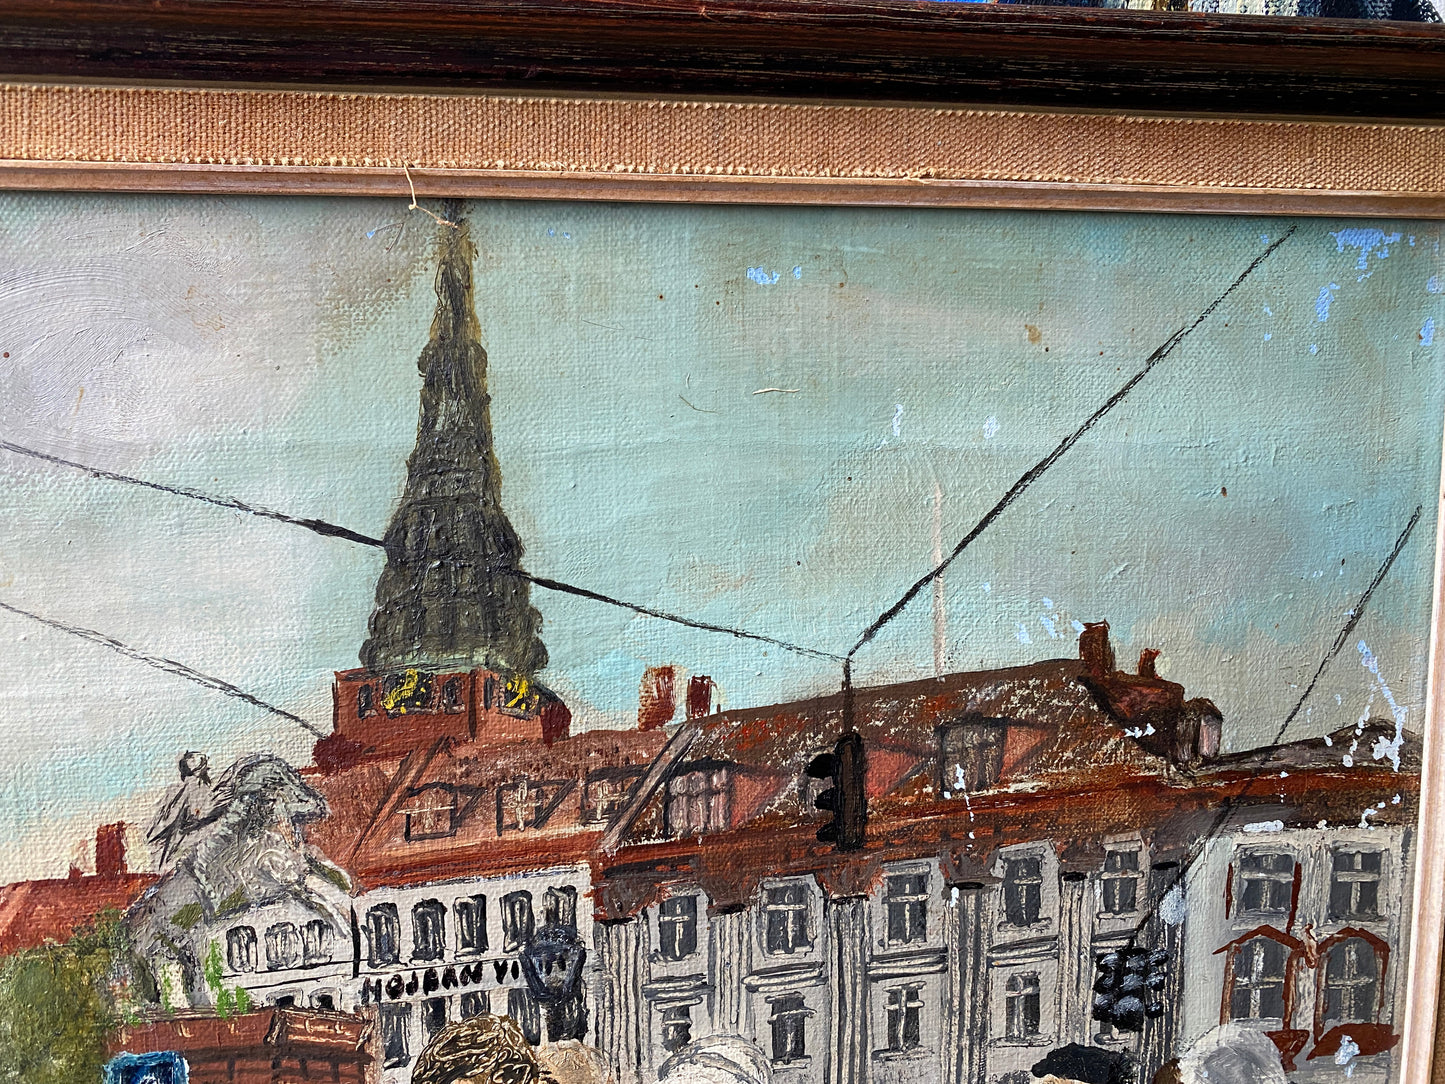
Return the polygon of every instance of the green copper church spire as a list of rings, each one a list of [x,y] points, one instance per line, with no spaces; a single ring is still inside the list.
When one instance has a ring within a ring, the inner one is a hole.
[[[428,341],[417,362],[423,378],[416,446],[409,459],[405,491],[384,535],[387,561],[376,588],[375,607],[360,655],[362,665],[376,673],[403,667],[483,667],[532,674],[546,666],[548,655],[540,638],[541,616],[530,603],[528,581],[499,571],[519,567],[524,547],[502,508],[500,469],[495,455],[486,382],[487,355],[481,343],[473,293],[472,264],[475,254],[467,223],[453,211],[455,224],[440,227],[436,309]]]

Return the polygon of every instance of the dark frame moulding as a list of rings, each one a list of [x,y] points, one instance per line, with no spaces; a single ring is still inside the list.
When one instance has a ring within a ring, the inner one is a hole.
[[[1445,117],[1445,25],[937,2],[933,0],[7,0],[0,12],[0,79],[434,89],[910,101],[1192,112],[1421,119]]]

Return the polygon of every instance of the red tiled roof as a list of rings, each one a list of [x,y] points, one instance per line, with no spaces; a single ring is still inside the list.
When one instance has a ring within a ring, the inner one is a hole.
[[[53,942],[64,942],[79,928],[109,909],[124,911],[156,880],[153,874],[127,873],[114,876],[77,875],[66,878],[17,882],[0,888],[0,954],[7,954]]]

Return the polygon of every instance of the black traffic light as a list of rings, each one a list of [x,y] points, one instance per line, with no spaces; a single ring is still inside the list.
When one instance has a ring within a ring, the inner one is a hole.
[[[865,788],[866,760],[862,738],[856,731],[850,731],[838,740],[832,753],[818,754],[807,767],[807,775],[814,778],[831,780],[832,785],[817,795],[814,801],[815,807],[832,813],[832,820],[816,831],[819,842],[830,843],[839,851],[861,850],[865,844],[867,809]]]
[[[1103,954],[1096,959],[1098,974],[1094,987],[1092,1018],[1113,1026],[1120,1031],[1139,1031],[1147,1018],[1156,1018],[1164,1014],[1162,994],[1167,978],[1164,968],[1170,958],[1168,952],[1129,947]]]

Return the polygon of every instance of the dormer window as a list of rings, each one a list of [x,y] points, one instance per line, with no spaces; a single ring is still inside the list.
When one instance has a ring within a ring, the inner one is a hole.
[[[413,841],[448,837],[455,834],[456,797],[453,790],[446,786],[434,786],[422,790],[410,800],[405,810],[405,822],[404,831],[406,840]]]
[[[584,785],[581,807],[582,822],[586,824],[598,824],[610,821],[627,801],[642,773],[640,768],[631,765],[618,768],[605,768],[589,773]]]
[[[719,762],[701,762],[694,765],[668,782],[665,814],[667,835],[681,838],[725,830],[729,826],[730,808],[730,789],[729,766]]]
[[[499,835],[508,832],[543,828],[561,802],[575,785],[575,780],[559,780],[537,781],[522,778],[497,788],[497,830]]]
[[[997,783],[1002,770],[1004,744],[1007,728],[1005,721],[975,717],[942,727],[939,732],[940,752],[940,791],[945,798],[986,789]]]

